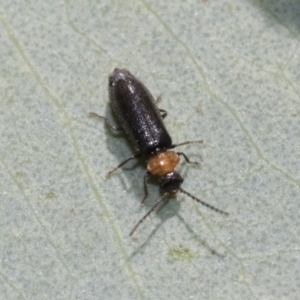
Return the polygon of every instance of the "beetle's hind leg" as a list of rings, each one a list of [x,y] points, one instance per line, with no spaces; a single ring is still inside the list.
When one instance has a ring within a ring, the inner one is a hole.
[[[105,123],[112,129],[116,131],[123,132],[124,132],[123,128],[122,127],[113,125],[108,118],[105,117],[97,114],[98,113],[93,112],[89,112],[89,116],[95,116],[99,118],[104,119]]]
[[[199,143],[203,144],[203,140],[197,140],[195,141],[188,141],[181,143],[172,145],[170,148],[170,149],[175,148],[179,146],[181,146],[189,144]]]

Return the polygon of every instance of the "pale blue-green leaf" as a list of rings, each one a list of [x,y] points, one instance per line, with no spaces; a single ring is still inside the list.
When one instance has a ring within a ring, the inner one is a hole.
[[[0,205],[1,239],[0,299],[283,299],[297,299],[299,284],[299,233],[300,89],[299,4],[297,0],[263,1],[180,1],[14,1],[2,0],[0,4],[0,70],[1,194]],[[209,210],[183,195],[177,195],[142,224],[132,239],[127,234],[151,206],[159,195],[157,185],[151,185],[149,199],[143,208],[138,205],[143,196],[142,179],[145,166],[132,163],[106,180],[105,174],[133,152],[123,137],[106,128],[101,120],[87,117],[91,110],[111,117],[107,92],[107,74],[116,66],[127,68],[145,82],[155,97],[162,95],[160,106],[169,112],[166,123],[175,142],[203,139],[206,144],[185,146],[181,148],[191,159],[203,162],[201,169],[181,163],[179,169],[185,179],[184,188],[209,203],[229,212],[230,216],[226,217]]]

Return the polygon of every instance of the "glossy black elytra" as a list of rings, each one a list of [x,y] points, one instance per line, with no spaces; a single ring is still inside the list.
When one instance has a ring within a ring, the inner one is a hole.
[[[150,175],[155,175],[159,177],[159,185],[163,193],[153,206],[137,223],[130,233],[130,237],[139,226],[158,206],[161,203],[171,195],[180,191],[205,206],[217,212],[228,215],[228,213],[218,209],[211,205],[197,198],[180,187],[184,180],[181,175],[174,170],[179,162],[181,156],[189,163],[200,165],[199,163],[190,161],[184,153],[180,152],[168,151],[176,147],[193,143],[202,143],[202,141],[190,141],[178,144],[173,144],[170,136],[163,122],[163,118],[167,116],[167,112],[157,107],[156,102],[151,94],[144,84],[135,77],[127,70],[116,68],[109,76],[109,99],[114,112],[121,126],[113,126],[107,118],[93,113],[90,114],[103,118],[112,129],[125,132],[135,148],[136,154],[130,157],[121,163],[114,169],[107,174],[109,175],[129,161],[136,158],[143,156],[147,163],[147,170],[144,176],[144,196],[142,203],[144,202],[148,195],[147,181]]]

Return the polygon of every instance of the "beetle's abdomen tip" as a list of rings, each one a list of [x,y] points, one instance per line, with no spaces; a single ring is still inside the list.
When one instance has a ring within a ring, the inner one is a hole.
[[[109,76],[110,79],[118,80],[120,78],[124,78],[128,76],[129,75],[131,75],[128,70],[119,68],[115,68],[111,74]]]

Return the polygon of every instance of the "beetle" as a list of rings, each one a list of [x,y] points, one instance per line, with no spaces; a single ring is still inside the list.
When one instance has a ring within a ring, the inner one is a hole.
[[[203,201],[184,190],[181,186],[184,180],[180,174],[175,169],[180,160],[180,155],[184,158],[186,162],[191,164],[200,165],[200,163],[191,161],[184,152],[177,152],[170,150],[183,145],[194,143],[202,143],[202,140],[194,141],[189,141],[177,144],[173,144],[170,136],[164,124],[163,119],[167,116],[167,112],[163,109],[159,109],[154,98],[144,84],[127,70],[116,68],[109,76],[108,90],[110,103],[114,113],[121,126],[113,126],[109,119],[105,117],[92,112],[90,114],[98,117],[104,119],[108,126],[117,131],[123,131],[127,136],[135,148],[136,153],[122,162],[114,169],[107,174],[110,175],[116,170],[124,165],[131,160],[141,157],[143,157],[147,163],[147,170],[144,176],[144,197],[140,203],[144,203],[148,195],[148,178],[151,176],[158,176],[158,181],[162,194],[149,211],[139,220],[130,233],[130,237],[134,233],[139,226],[156,208],[170,196],[180,192],[185,194],[199,203],[221,214],[228,215],[228,213],[217,208]]]

